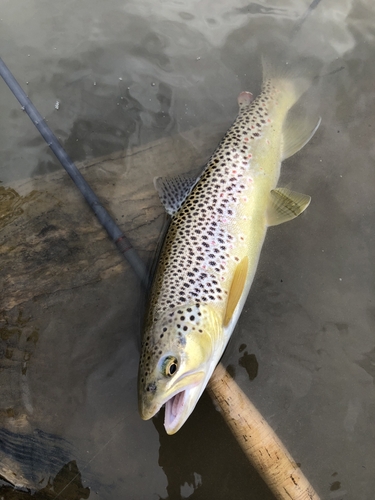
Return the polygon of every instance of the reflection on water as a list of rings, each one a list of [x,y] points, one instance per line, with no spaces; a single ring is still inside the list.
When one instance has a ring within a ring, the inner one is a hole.
[[[216,410],[209,396],[205,392],[196,408],[193,422],[189,419],[179,432],[172,436],[166,434],[163,423],[164,419],[164,411],[152,420],[158,432],[160,441],[159,458],[159,465],[163,470],[168,480],[167,495],[162,496],[163,499],[188,498],[193,499],[204,499],[211,498],[214,493],[216,499],[241,498],[246,498],[250,490],[253,497],[268,500],[275,498],[251,466],[220,415]]]
[[[239,365],[245,368],[248,374],[250,380],[254,380],[256,377],[258,373],[258,362],[256,358],[255,354],[249,354],[246,350],[243,354],[239,359]]]
[[[42,483],[46,483],[50,481],[50,477],[58,471],[69,459],[71,455],[71,447],[64,439],[58,436],[49,434],[39,429],[32,429],[28,423],[25,415],[14,420],[15,415],[12,415],[12,421],[17,432],[13,432],[4,428],[0,429],[0,434],[1,450],[0,455],[1,461],[0,474],[0,478],[16,487],[32,489],[38,488]]]
[[[258,361],[255,354],[249,354],[246,348],[246,344],[241,344],[238,349],[238,353],[243,353],[238,359],[238,365],[244,368],[248,375],[250,381],[254,380],[257,376],[259,367]],[[231,375],[232,378],[236,379],[236,366],[233,364],[229,364],[226,368],[227,372]]]
[[[55,477],[49,480],[48,485],[38,490],[32,494],[28,492],[15,491],[10,486],[0,486],[0,495],[3,500],[26,500],[31,498],[35,500],[53,500],[57,498],[64,500],[79,500],[88,499],[90,496],[90,489],[82,485],[81,474],[75,461],[67,462],[56,475]]]
[[[375,117],[373,7],[369,0],[321,1],[291,45],[289,36],[308,6],[299,1],[273,2],[176,2],[73,0],[58,4],[22,0],[4,4],[0,24],[1,55],[74,159],[92,159],[84,173],[144,258],[150,260],[162,222],[162,210],[152,187],[152,177],[195,170],[202,165],[235,116],[239,91],[258,92],[261,80],[260,55],[286,46],[322,69],[323,74],[342,66],[346,69],[320,80],[308,105],[322,116],[322,125],[310,144],[284,164],[281,183],[313,196],[311,206],[299,220],[269,230],[252,292],[224,358],[239,384],[278,433],[320,495],[326,499],[372,498],[375,487],[374,438],[374,273],[374,138]],[[64,173],[50,174],[60,167],[4,84],[0,83],[0,271],[1,288],[0,351],[0,470],[33,471],[25,480],[40,498],[50,498],[75,476],[65,498],[171,498],[248,498],[249,490],[257,500],[271,498],[266,487],[246,461],[207,395],[176,437],[164,435],[161,415],[152,422],[142,422],[137,414],[136,389],[141,293],[137,282],[89,212]],[[0,491],[3,498],[24,498],[29,493],[13,492],[4,484]],[[18,451],[23,444],[31,458],[23,460]],[[97,160],[109,153],[114,161]]]

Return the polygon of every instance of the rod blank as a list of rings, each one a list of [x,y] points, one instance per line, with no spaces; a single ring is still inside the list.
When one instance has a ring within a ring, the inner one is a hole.
[[[136,252],[129,241],[107,211],[102,205],[96,195],[61,145],[58,140],[12,74],[0,57],[0,74],[31,120],[80,191],[100,222],[116,245],[132,267],[143,284],[147,284],[147,273],[145,265]]]

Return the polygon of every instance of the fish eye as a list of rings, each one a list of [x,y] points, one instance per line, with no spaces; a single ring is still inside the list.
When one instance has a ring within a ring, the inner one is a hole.
[[[171,377],[176,373],[178,366],[178,361],[175,357],[171,356],[167,356],[163,361],[162,366],[162,370],[164,375],[170,377]]]

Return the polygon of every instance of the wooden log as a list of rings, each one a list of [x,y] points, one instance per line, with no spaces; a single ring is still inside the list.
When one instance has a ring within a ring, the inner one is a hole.
[[[0,311],[8,310],[39,295],[49,294],[101,280],[124,271],[126,265],[118,252],[65,171],[61,169],[55,173],[15,183],[6,187],[0,187],[0,286],[2,291]],[[79,169],[122,230],[131,239],[134,246],[147,261],[152,254],[164,220],[164,210],[153,187],[153,178],[158,175],[169,175],[173,170],[176,174],[191,171],[192,165],[204,165],[222,134],[223,127],[219,124],[211,128],[203,127],[181,136],[156,141],[148,145],[79,164]],[[194,149],[191,144],[199,139],[199,149]]]

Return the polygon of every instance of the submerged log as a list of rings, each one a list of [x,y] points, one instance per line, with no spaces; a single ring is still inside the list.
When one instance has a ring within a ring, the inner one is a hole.
[[[0,284],[2,291],[0,310],[8,310],[41,294],[49,294],[63,289],[76,287],[105,278],[115,273],[123,272],[126,265],[108,237],[65,171],[61,169],[55,173],[14,183],[7,187],[0,187]],[[208,130],[203,129],[195,130],[182,136],[156,141],[143,147],[97,159],[78,165],[79,169],[101,200],[105,207],[130,239],[143,258],[149,259],[162,226],[164,211],[153,188],[153,178],[157,175],[166,175],[171,172],[182,173],[191,170],[191,165],[204,165],[222,133],[219,125]],[[193,142],[199,142],[199,150],[191,148]]]

